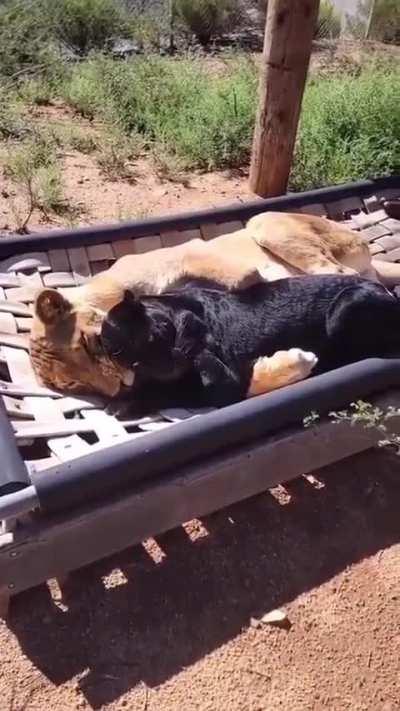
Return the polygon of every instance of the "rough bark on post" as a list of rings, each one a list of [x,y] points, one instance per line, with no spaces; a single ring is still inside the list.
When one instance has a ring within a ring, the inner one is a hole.
[[[300,110],[318,12],[320,0],[269,0],[267,15],[260,85],[260,96],[253,143],[253,149],[250,176],[250,184],[252,191],[263,197],[272,197],[286,192],[292,159]]]

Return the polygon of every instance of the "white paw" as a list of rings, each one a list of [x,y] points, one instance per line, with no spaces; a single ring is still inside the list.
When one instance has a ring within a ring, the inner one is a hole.
[[[288,270],[285,266],[278,264],[272,264],[274,265],[262,266],[257,269],[259,275],[263,281],[268,282],[275,281],[283,278],[287,278],[291,276],[292,272]]]
[[[308,352],[303,350],[299,348],[290,348],[288,353],[294,360],[300,364],[308,364],[310,372],[314,368],[318,361],[318,357],[312,352]]]

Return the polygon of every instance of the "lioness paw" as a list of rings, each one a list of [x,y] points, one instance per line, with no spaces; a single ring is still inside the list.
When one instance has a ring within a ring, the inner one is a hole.
[[[309,366],[309,373],[314,368],[318,361],[318,357],[314,353],[309,351],[305,351],[299,348],[292,348],[287,351],[288,355],[293,358],[293,362],[298,364],[302,367],[303,363],[306,367]]]
[[[278,351],[271,357],[266,356],[258,359],[254,364],[252,377],[246,397],[250,397],[261,394],[266,393],[301,380],[307,377],[318,362],[317,356],[313,353],[297,348],[293,348],[286,351]]]
[[[277,263],[272,264],[267,264],[262,266],[258,268],[258,272],[260,277],[262,281],[269,282],[275,281],[280,279],[285,278],[292,276],[294,270],[291,270],[288,266]]]

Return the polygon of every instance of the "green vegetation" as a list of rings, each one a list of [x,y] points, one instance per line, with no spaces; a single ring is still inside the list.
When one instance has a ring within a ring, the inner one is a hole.
[[[49,29],[48,18],[43,14],[40,2],[29,0],[5,0],[0,5],[0,73],[4,76],[13,76],[34,66],[45,66],[51,61],[53,53],[52,42],[49,42]]]
[[[28,130],[27,124],[23,117],[21,104],[18,102],[14,93],[11,94],[0,87],[0,140],[15,138],[14,139],[21,138]]]
[[[207,71],[199,61],[186,59],[177,61],[159,58],[143,59],[117,64],[111,59],[99,57],[76,66],[63,88],[65,100],[86,117],[97,117],[116,126],[125,133],[141,135],[147,147],[157,149],[161,146],[171,154],[185,161],[188,167],[210,169],[243,165],[248,160],[253,123],[257,80],[253,62],[243,59],[231,59],[222,75],[213,77],[212,82]]]
[[[371,25],[369,37],[375,39],[396,44],[400,44],[400,5],[398,0],[376,0],[371,20]]]
[[[238,27],[243,16],[241,5],[237,0],[174,0],[173,5],[173,12],[176,21],[180,22],[187,31],[195,36],[199,43],[204,46],[208,45],[212,39],[219,35],[230,32]]]
[[[400,72],[397,67],[377,68],[370,66],[357,77],[345,75],[327,78],[318,78],[310,81],[304,99],[303,108],[292,176],[292,187],[297,190],[399,172],[400,167]]]
[[[4,173],[18,189],[22,201],[12,201],[12,209],[18,232],[23,233],[27,231],[29,222],[35,209],[39,210],[48,218],[50,211],[59,214],[73,214],[74,210],[64,199],[61,170],[57,154],[57,143],[53,136],[44,132],[39,133],[33,132],[31,136],[24,139],[16,145],[12,144],[6,146],[0,158]]]
[[[134,181],[134,174],[130,162],[134,160],[139,154],[141,149],[141,138],[133,135],[129,137],[118,131],[109,133],[101,140],[97,144],[97,162],[105,177],[111,180],[121,180]]]
[[[389,406],[383,410],[380,408],[368,402],[360,400],[351,403],[348,409],[328,413],[328,417],[333,424],[341,424],[346,423],[353,427],[361,427],[365,429],[372,430],[378,437],[377,446],[391,449],[395,454],[400,455],[400,435],[395,432],[390,426],[391,420],[400,418],[400,409],[393,406]],[[303,424],[305,428],[311,428],[320,422],[320,415],[315,411],[311,411],[309,415],[303,418]]]
[[[72,134],[69,140],[69,146],[84,152],[97,151],[99,163],[108,177],[130,176],[126,164],[144,150],[162,155],[179,163],[180,168],[209,170],[246,165],[249,160],[257,94],[257,70],[252,60],[241,57],[227,59],[225,70],[210,78],[208,70],[199,60],[159,58],[141,58],[121,63],[104,56],[95,56],[73,66],[58,85],[56,92],[82,116],[99,119],[108,137],[97,146],[92,139]],[[400,171],[400,72],[395,66],[379,67],[371,65],[357,76],[345,74],[327,78],[322,76],[311,79],[306,90],[290,187],[297,190]],[[0,114],[0,133],[3,137],[18,136],[24,121],[15,106],[3,104]],[[32,79],[29,85],[32,93]]]
[[[42,0],[44,11],[49,20],[51,32],[60,43],[82,56],[86,55],[92,50],[104,50],[113,37],[129,37],[134,35],[135,29],[133,15],[130,15],[123,4],[114,0],[57,0],[57,3],[52,0]]]
[[[0,135],[3,171],[26,195],[27,211],[18,221],[23,230],[33,209],[59,212],[66,209],[62,191],[60,153],[66,148],[93,155],[104,175],[111,180],[135,180],[135,160],[144,152],[151,157],[159,177],[182,181],[185,170],[209,170],[245,166],[249,161],[257,98],[258,68],[253,56],[240,51],[220,54],[214,63],[204,59],[204,54],[191,55],[181,50],[174,58],[149,52],[120,61],[110,52],[114,39],[131,38],[142,47],[160,46],[159,32],[149,14],[133,12],[131,2],[115,0],[0,0]],[[310,78],[306,90],[291,180],[291,189],[299,190],[400,171],[400,70],[394,63],[383,66],[370,62],[361,70],[348,69],[327,77],[322,74]],[[243,8],[243,0],[173,0],[169,30],[194,37],[203,45],[236,27]],[[96,123],[96,130],[87,132],[79,125],[42,127],[30,118],[31,106],[41,107],[56,102],[65,102],[77,114]],[[322,0],[317,35],[329,38],[338,35],[340,22],[330,0]],[[390,0],[376,0],[373,24],[377,28],[385,10],[392,12],[392,29],[399,26],[398,5]],[[360,11],[369,5],[363,0]]]
[[[96,138],[81,128],[73,125],[60,129],[53,129],[53,134],[57,142],[62,146],[66,147],[84,154],[90,154],[96,151],[98,144]]]
[[[257,74],[254,64],[249,60],[231,59],[225,72],[211,81],[208,73],[198,61],[161,59],[143,60],[116,65],[111,59],[96,58],[76,67],[65,87],[65,98],[79,111],[88,116],[97,116],[117,126],[125,133],[141,135],[147,148],[159,148],[178,158],[191,168],[212,169],[244,165],[249,158],[256,100]],[[306,91],[292,177],[292,188],[302,189],[364,177],[394,172],[400,170],[400,72],[394,65],[378,68],[372,65],[357,76],[343,74],[334,78],[317,77],[311,80]]]
[[[26,231],[31,216],[35,208],[40,209],[46,215],[49,210],[57,211],[61,210],[63,203],[61,175],[56,158],[55,145],[51,139],[42,135],[36,135],[24,140],[17,146],[8,147],[5,151],[2,160],[5,175],[15,184],[23,197],[24,203],[22,209],[18,208],[17,203],[12,204],[15,219],[20,232]]]
[[[92,50],[107,50],[115,37],[135,37],[135,22],[134,15],[128,12],[125,5],[117,0],[4,0],[0,4],[0,73],[9,76],[22,71],[40,67],[48,69],[51,65],[70,55],[86,56]]]

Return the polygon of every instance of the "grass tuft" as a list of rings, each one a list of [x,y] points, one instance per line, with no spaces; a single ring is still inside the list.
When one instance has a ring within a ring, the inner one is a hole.
[[[141,143],[140,138],[132,136],[127,136],[118,132],[109,133],[100,139],[97,145],[97,162],[105,177],[112,181],[122,180],[126,180],[131,182],[135,180],[130,162],[139,155],[141,148]]]
[[[2,157],[2,163],[5,176],[9,178],[18,189],[23,204],[14,201],[13,208],[17,231],[21,233],[27,232],[29,223],[35,209],[40,210],[47,218],[50,211],[62,215],[70,209],[63,197],[62,176],[56,153],[56,144],[53,139],[45,134],[38,133],[18,144],[8,145]]]

